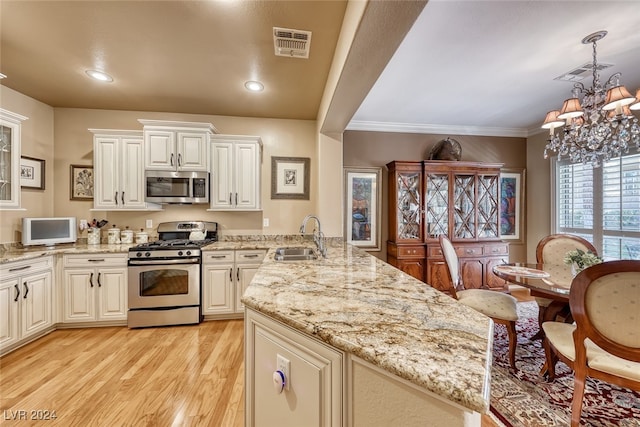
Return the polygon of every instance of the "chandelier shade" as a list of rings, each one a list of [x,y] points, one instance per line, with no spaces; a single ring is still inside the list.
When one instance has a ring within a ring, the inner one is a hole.
[[[587,88],[580,82],[574,84],[571,98],[565,100],[561,109],[548,112],[541,127],[549,130],[549,137],[544,152],[544,158],[548,158],[551,154],[556,153],[559,159],[568,158],[571,163],[590,163],[597,168],[610,159],[627,153],[633,145],[640,150],[640,126],[637,118],[630,110],[640,110],[640,88],[634,97],[619,81],[622,73],[613,74],[603,85],[599,80],[596,43],[607,35],[607,31],[599,31],[585,37],[581,43],[593,45],[593,59],[592,68],[593,82],[591,87]]]
[[[605,105],[601,108],[606,111],[609,110],[613,110],[619,107],[625,106],[631,104],[635,101],[635,97],[630,94],[627,89],[623,86],[617,86],[612,88],[607,91],[607,98],[606,96]]]
[[[557,127],[563,126],[566,123],[558,118],[560,111],[554,110],[547,113],[545,120],[542,126],[542,128],[546,129],[550,129],[551,134],[553,134],[553,130]]]
[[[639,88],[636,93],[635,99],[634,103],[631,104],[629,108],[631,110],[640,110],[640,88]]]
[[[572,98],[565,100],[558,116],[559,119],[567,119],[582,116],[584,112],[578,98]]]

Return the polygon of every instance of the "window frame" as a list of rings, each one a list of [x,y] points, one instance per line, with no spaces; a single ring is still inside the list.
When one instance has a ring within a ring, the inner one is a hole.
[[[567,233],[579,235],[587,238],[592,242],[598,253],[604,256],[604,241],[606,237],[637,239],[640,244],[640,231],[624,230],[605,230],[603,222],[604,220],[604,197],[603,193],[604,179],[604,165],[593,169],[593,229],[588,228],[568,227],[560,227],[559,194],[559,187],[560,183],[558,175],[558,166],[572,164],[567,160],[559,161],[557,156],[551,157],[551,200],[550,204],[551,208],[551,228],[554,233]],[[640,150],[631,148],[623,157],[640,154]],[[640,158],[638,162],[640,170]]]

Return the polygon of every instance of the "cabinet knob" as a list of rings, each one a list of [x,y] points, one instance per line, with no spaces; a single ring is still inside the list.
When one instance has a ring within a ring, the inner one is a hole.
[[[279,370],[276,370],[273,374],[273,382],[274,388],[278,394],[282,393],[285,387],[286,383],[286,378],[283,372]]]

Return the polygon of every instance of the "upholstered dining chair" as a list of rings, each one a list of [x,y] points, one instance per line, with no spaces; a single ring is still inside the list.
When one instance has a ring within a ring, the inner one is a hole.
[[[515,356],[517,337],[515,324],[518,319],[517,310],[517,301],[513,296],[503,293],[486,289],[465,289],[461,280],[459,260],[454,247],[449,239],[445,235],[440,235],[439,240],[440,246],[446,263],[451,286],[450,290],[453,297],[463,304],[489,317],[496,323],[504,324],[507,330],[509,343],[508,356],[511,367],[516,371]]]
[[[564,263],[564,258],[568,251],[579,249],[585,251],[589,251],[597,255],[597,250],[590,242],[580,236],[569,234],[559,233],[561,234],[552,234],[545,237],[538,242],[536,249],[536,262],[539,264],[546,264],[559,265]],[[539,310],[539,323],[542,324],[542,316],[544,309],[552,303],[552,300],[539,297],[535,297],[538,306],[544,308]],[[542,338],[541,331],[531,339]]]
[[[544,344],[550,380],[555,377],[555,363],[559,358],[575,371],[571,421],[571,427],[578,426],[580,422],[586,376],[591,377],[632,389],[640,391],[640,318],[638,310],[640,306],[640,261],[623,260],[607,262],[588,267],[577,275],[573,280],[570,295],[570,305],[575,324],[559,322],[544,322],[543,327],[546,336]]]

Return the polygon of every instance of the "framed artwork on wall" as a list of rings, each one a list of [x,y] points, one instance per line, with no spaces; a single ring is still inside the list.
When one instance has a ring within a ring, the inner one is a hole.
[[[500,236],[502,239],[513,240],[517,242],[523,242],[523,229],[525,210],[525,169],[502,169],[500,175]]]
[[[309,200],[310,176],[310,158],[294,157],[272,157],[271,172],[271,199],[292,199]]]
[[[345,227],[344,234],[346,242],[367,250],[380,251],[381,229],[381,167],[368,168],[348,167],[344,169],[345,197],[345,216],[344,221]]]
[[[94,196],[94,183],[93,166],[71,165],[70,168],[70,200],[92,200]]]
[[[45,160],[24,156],[22,156],[20,163],[20,184],[22,188],[30,188],[44,190],[45,188]]]

